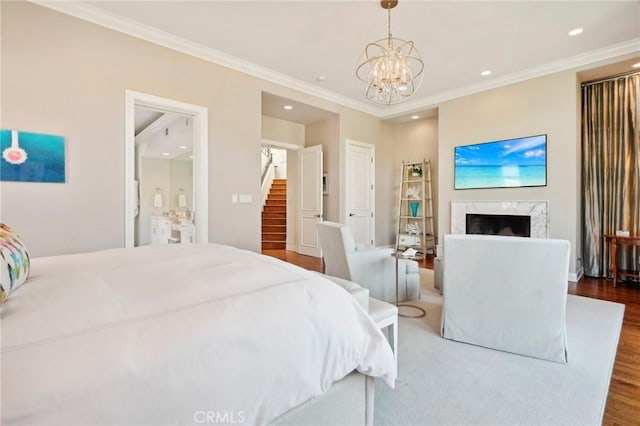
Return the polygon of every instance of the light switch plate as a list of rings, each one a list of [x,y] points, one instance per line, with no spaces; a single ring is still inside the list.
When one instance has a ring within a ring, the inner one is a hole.
[[[250,194],[240,194],[239,197],[239,202],[242,203],[251,203],[252,201],[252,195]]]
[[[231,201],[233,203],[238,203],[238,195],[236,194],[232,194]]]

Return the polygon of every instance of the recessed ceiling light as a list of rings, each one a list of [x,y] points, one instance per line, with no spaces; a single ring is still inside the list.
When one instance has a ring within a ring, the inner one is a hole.
[[[570,36],[575,36],[580,34],[584,31],[583,30],[582,28],[576,28],[572,30],[567,34]]]
[[[640,62],[634,64],[633,63],[632,68],[640,68]]]
[[[418,115],[413,115],[412,114],[411,119],[418,119],[421,117]]]
[[[293,106],[289,105],[285,105],[283,108],[286,110],[292,110],[293,108]]]
[[[481,73],[482,76],[487,76],[491,74],[491,71],[490,70],[486,70],[482,72]]]
[[[181,149],[187,149],[187,146],[182,145],[178,147]]]
[[[168,152],[163,152],[162,155],[164,156],[168,156],[171,154]]]
[[[317,82],[318,81],[322,81],[321,82],[326,80],[327,78],[327,77],[323,75],[320,75],[316,77]]]

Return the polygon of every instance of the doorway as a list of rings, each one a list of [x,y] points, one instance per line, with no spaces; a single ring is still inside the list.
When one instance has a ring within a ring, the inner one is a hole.
[[[161,242],[208,242],[208,237],[208,108],[137,92],[126,90],[125,98],[125,247]],[[171,157],[184,163],[174,163],[176,181],[174,185],[170,183],[155,184],[147,179],[156,173],[158,168],[171,168],[171,164],[157,165],[153,156]],[[168,136],[186,134],[188,129],[192,143],[191,147],[184,142],[175,143],[175,156],[165,143],[174,138]],[[144,117],[153,123],[136,145],[136,119],[140,126]],[[152,217],[159,218],[162,232],[169,233],[158,238],[152,236]],[[141,215],[143,211],[150,214],[148,218]],[[189,230],[188,223],[193,223],[193,228]],[[180,151],[186,151],[181,156]]]

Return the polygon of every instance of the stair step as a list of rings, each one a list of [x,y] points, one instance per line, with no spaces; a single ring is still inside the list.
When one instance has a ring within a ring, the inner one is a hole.
[[[263,242],[262,244],[262,248],[263,250],[268,249],[278,249],[282,250],[286,249],[286,242]]]
[[[263,221],[265,219],[285,219],[286,221],[286,212],[276,212],[264,211],[262,214]]]
[[[263,212],[282,212],[286,213],[286,205],[282,204],[283,205],[272,205],[266,204],[268,205],[265,205]]]
[[[265,233],[282,233],[286,234],[286,223],[282,225],[267,225],[263,223],[262,228],[262,232]]]
[[[268,218],[263,215],[262,224],[264,228],[264,226],[285,226],[286,228],[286,218]]]
[[[286,241],[286,233],[264,233],[263,231],[262,236],[262,241],[264,242],[285,241]]]
[[[282,250],[286,249],[286,225],[287,193],[286,180],[282,179],[274,179],[262,215],[262,250],[271,249]]]

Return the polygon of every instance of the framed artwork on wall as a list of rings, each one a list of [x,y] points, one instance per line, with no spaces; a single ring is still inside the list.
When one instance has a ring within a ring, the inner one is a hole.
[[[65,144],[63,136],[25,132],[14,130],[0,129],[0,151],[2,155],[0,162],[0,180],[4,181],[65,183]]]

